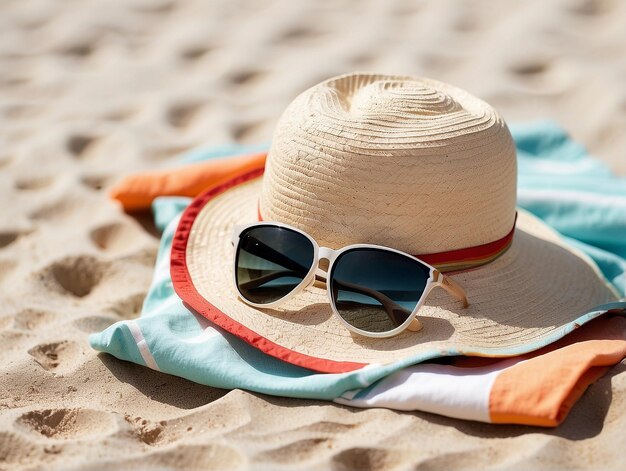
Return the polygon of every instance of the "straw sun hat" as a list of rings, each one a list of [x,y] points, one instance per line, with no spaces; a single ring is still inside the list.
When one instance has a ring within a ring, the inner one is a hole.
[[[516,355],[551,343],[591,316],[583,316],[590,308],[617,298],[592,261],[582,253],[564,244],[556,233],[533,216],[516,208],[516,149],[504,120],[491,106],[460,89],[437,81],[414,77],[361,74],[351,74],[326,80],[301,94],[287,108],[276,127],[265,168],[248,173],[207,191],[193,202],[181,218],[172,249],[172,277],[176,291],[190,308],[270,355],[317,371],[338,372],[405,359],[415,361],[455,354],[490,356]],[[358,242],[388,246],[427,259],[465,288],[470,305],[465,310],[442,290],[434,290],[418,313],[423,329],[388,338],[369,338],[353,334],[333,315],[324,287],[314,285],[277,308],[259,310],[242,302],[233,283],[232,227],[238,225],[260,220],[283,222],[307,232],[321,245],[335,249]]]

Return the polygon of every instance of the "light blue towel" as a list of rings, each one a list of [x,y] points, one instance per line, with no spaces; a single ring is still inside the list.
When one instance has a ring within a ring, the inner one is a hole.
[[[240,388],[274,395],[332,400],[349,391],[363,389],[390,374],[416,362],[415,357],[384,366],[374,366],[343,374],[317,374],[266,355],[187,310],[174,292],[169,274],[169,257],[172,239],[180,214],[189,203],[189,198],[157,198],[153,205],[156,224],[163,232],[153,280],[139,318],[115,323],[102,332],[90,335],[90,343],[94,349],[109,353],[120,359],[130,361],[203,384],[227,389]],[[584,148],[572,141],[558,125],[550,122],[513,126],[512,131],[518,150],[519,171],[518,204],[536,215],[563,234],[568,242],[580,248],[594,259],[603,273],[623,296],[626,286],[626,179],[615,177],[606,166],[588,155]],[[229,146],[219,148],[197,149],[182,157],[185,162],[198,161],[229,154],[238,154],[264,149],[268,146]],[[574,328],[573,322],[558,335]],[[588,313],[588,317],[598,316],[597,311]]]

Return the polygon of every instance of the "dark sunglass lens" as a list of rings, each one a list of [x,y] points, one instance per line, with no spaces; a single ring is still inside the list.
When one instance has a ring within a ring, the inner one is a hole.
[[[303,235],[290,229],[273,226],[260,226],[248,229],[241,235],[236,256],[236,282],[241,295],[251,302],[259,304],[267,304],[279,300],[291,292],[301,283],[308,273],[313,263],[314,255],[314,247],[311,241]]]
[[[366,332],[379,333],[388,332],[403,324],[415,308],[424,291],[430,272],[428,267],[413,259],[398,253],[372,248],[357,248],[346,251],[335,260],[330,278],[332,297],[339,315],[351,325]]]

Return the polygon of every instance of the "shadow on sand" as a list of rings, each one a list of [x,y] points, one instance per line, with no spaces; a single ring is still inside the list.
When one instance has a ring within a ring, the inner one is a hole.
[[[174,406],[178,408],[187,410],[196,408],[212,402],[226,395],[230,391],[199,384],[179,377],[166,374],[129,362],[120,360],[106,353],[99,353],[98,357],[109,371],[120,381],[131,385],[148,397],[156,401]]]

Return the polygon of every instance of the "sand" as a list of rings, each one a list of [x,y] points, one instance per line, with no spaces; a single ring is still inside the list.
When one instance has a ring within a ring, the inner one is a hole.
[[[202,143],[267,142],[280,113],[298,92],[329,76],[355,70],[418,74],[453,83],[489,101],[511,122],[539,118],[554,118],[619,173],[626,174],[626,2],[614,1],[428,1],[177,1],[173,0],[63,1],[6,0],[0,7],[0,202],[0,395],[0,469],[329,469],[623,469],[626,422],[626,364],[620,364],[588,390],[562,426],[553,430],[472,423],[421,413],[399,413],[387,410],[357,410],[321,402],[292,400],[205,387],[94,352],[87,344],[87,335],[121,319],[137,316],[150,279],[158,239],[149,215],[131,218],[106,198],[106,190],[116,178],[134,170],[172,166],[179,152]]]

